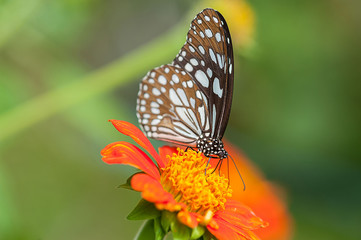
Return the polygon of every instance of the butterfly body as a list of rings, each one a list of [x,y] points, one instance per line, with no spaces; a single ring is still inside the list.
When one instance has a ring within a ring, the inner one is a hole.
[[[148,137],[191,147],[195,147],[207,157],[223,159],[229,156],[223,145],[222,140],[229,118],[232,100],[234,75],[233,67],[234,63],[231,36],[225,20],[220,13],[212,9],[205,9],[194,18],[187,35],[187,40],[171,64],[166,64],[151,70],[143,79],[140,85],[137,102],[137,116],[141,127]]]
[[[222,143],[221,139],[215,139],[210,137],[206,137],[202,135],[201,136],[197,141],[197,145],[195,146],[199,149],[197,150],[201,152],[207,157],[211,157],[216,156],[221,160],[227,157],[228,155],[227,151],[224,148],[223,141]]]

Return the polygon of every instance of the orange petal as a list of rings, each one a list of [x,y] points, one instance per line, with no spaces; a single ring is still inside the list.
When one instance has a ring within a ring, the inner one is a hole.
[[[237,164],[245,181],[247,189],[243,192],[243,187],[239,187],[238,185],[233,186],[233,194],[232,199],[239,201],[250,207],[258,217],[269,223],[269,226],[265,228],[261,228],[254,231],[262,240],[287,240],[292,239],[292,220],[287,210],[287,206],[282,198],[279,190],[274,185],[267,181],[265,179],[261,173],[242,152],[225,140],[223,140],[225,147],[229,154],[233,157]],[[234,166],[230,165],[230,173],[229,177],[232,185],[232,182],[236,182],[240,179]],[[227,174],[227,169],[226,164],[223,164],[223,173]]]
[[[151,156],[155,159],[158,164],[159,168],[164,168],[165,166],[164,162],[160,157],[148,139],[141,130],[134,125],[130,123],[125,121],[113,120],[109,120],[119,132],[128,136],[129,136],[142,147],[151,154]]]
[[[245,229],[240,228],[236,226],[231,222],[226,221],[221,218],[217,217],[219,216],[214,216],[213,219],[217,224],[218,228],[216,229],[214,228],[210,225],[207,226],[207,228],[217,239],[222,240],[234,239],[243,240],[259,240],[259,239],[252,231]]]
[[[133,189],[137,191],[142,192],[142,197],[146,200],[150,202],[157,203],[166,203],[171,202],[174,200],[172,195],[164,190],[162,186],[159,181],[146,174],[141,173],[133,176],[131,180],[131,185]]]
[[[160,156],[163,160],[166,166],[168,164],[169,158],[166,156],[172,156],[174,152],[175,153],[179,153],[178,152],[176,147],[164,146],[163,146],[158,149],[158,151]]]
[[[232,225],[237,227],[241,229],[247,229],[252,230],[267,226],[268,224],[254,214],[250,208],[240,202],[229,199],[228,199],[225,205],[225,210],[219,211],[214,215],[228,222],[233,224]]]
[[[177,215],[178,220],[183,224],[193,229],[193,228],[197,227],[198,224],[197,217],[195,213],[191,213],[186,210],[181,210]]]
[[[109,164],[127,164],[137,168],[143,171],[151,176],[156,179],[160,179],[160,175],[158,169],[151,159],[141,150],[137,147],[129,143],[125,142],[116,142],[106,146],[101,152],[102,158],[103,161]]]
[[[216,224],[208,224],[207,227],[208,231],[214,235],[218,240],[228,240],[232,239],[233,240],[238,240],[243,238],[239,238],[239,235],[227,224],[224,221],[220,220],[222,221],[217,221],[216,227],[213,226]]]

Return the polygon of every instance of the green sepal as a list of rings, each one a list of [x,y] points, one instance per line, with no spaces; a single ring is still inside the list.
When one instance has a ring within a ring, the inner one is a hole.
[[[193,229],[192,228],[191,239],[198,239],[203,236],[203,235],[205,232],[205,227],[198,225],[198,226]]]
[[[173,239],[176,240],[189,240],[191,235],[191,228],[188,227],[179,222],[176,218],[174,222],[173,220],[170,225],[171,230],[173,235]]]
[[[154,220],[152,219],[144,222],[141,227],[138,231],[134,239],[135,240],[155,240],[154,224]]]
[[[127,217],[128,220],[141,220],[152,219],[156,218],[160,216],[160,211],[157,209],[156,208],[153,203],[151,203],[143,199],[141,199],[138,204],[133,210]]]
[[[126,182],[126,183],[119,185],[118,188],[122,188],[132,190],[134,189],[131,187],[131,181],[132,177],[136,175],[137,174],[141,173],[142,172],[139,172],[135,173],[128,178]]]
[[[154,225],[155,239],[158,240],[162,240],[164,237],[166,233],[163,229],[161,225],[161,217],[159,217],[154,219]]]
[[[205,231],[205,233],[203,235],[203,240],[217,240],[209,231]]]
[[[167,211],[162,211],[161,216],[161,226],[162,226],[164,231],[167,232],[170,230],[170,225],[172,222],[177,220],[176,217],[175,213],[174,213]]]

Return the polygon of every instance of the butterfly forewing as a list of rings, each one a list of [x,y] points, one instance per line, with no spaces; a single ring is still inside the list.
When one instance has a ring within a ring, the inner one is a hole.
[[[212,9],[205,9],[194,18],[187,36],[186,42],[174,60],[173,64],[185,70],[192,78],[198,87],[206,96],[208,100],[208,108],[210,123],[210,129],[203,129],[204,134],[216,138],[222,138],[229,118],[231,104],[232,100],[233,84],[233,51],[231,39],[228,27],[222,15],[218,12]]]
[[[209,129],[210,118],[209,118],[207,98],[194,82],[189,74],[181,68],[169,64],[154,69],[147,74],[142,81],[138,95],[137,110],[138,119],[140,124],[147,136],[160,140],[173,142],[181,144],[193,145],[202,133],[203,129]]]

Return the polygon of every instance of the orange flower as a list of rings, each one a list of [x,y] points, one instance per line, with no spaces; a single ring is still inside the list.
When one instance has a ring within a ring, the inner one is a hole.
[[[288,212],[285,204],[282,198],[280,198],[281,192],[279,188],[271,183],[265,180],[261,173],[240,150],[238,150],[225,140],[224,142],[225,146],[231,156],[233,156],[238,166],[241,166],[242,170],[242,176],[246,182],[247,190],[244,192],[242,188],[234,188],[232,199],[239,201],[251,207],[257,215],[269,223],[269,227],[255,230],[255,233],[263,240],[287,240],[292,239],[292,226],[293,226],[291,217]],[[235,181],[239,178],[236,168],[230,168],[229,179]],[[224,172],[228,170],[224,168]]]
[[[157,166],[147,154],[137,147],[127,142],[116,142],[108,145],[101,152],[104,162],[111,164],[127,164],[139,169],[144,172],[133,175],[130,181],[131,188],[142,193],[142,198],[153,205],[161,214],[153,214],[157,218],[156,222],[161,224],[154,224],[154,232],[164,231],[164,235],[170,230],[175,234],[179,234],[179,222],[183,227],[187,225],[188,235],[183,232],[182,239],[199,239],[202,235],[206,239],[212,239],[211,234],[218,239],[259,239],[252,231],[267,226],[267,223],[255,215],[249,207],[235,200],[230,199],[232,191],[227,178],[218,174],[212,174],[213,170],[209,165],[205,174],[207,160],[202,154],[191,150],[186,151],[167,146],[161,147],[158,154],[144,134],[135,126],[124,121],[110,120],[117,130],[124,134],[129,136],[148,152],[156,160]]]

